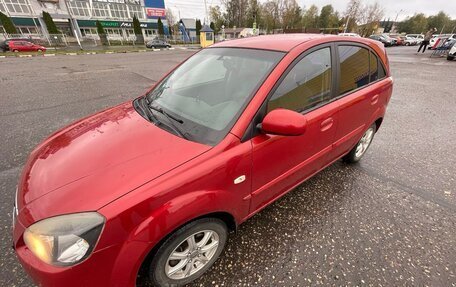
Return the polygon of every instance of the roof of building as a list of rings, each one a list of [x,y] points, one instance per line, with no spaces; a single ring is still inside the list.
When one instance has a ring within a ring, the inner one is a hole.
[[[233,40],[221,42],[214,45],[211,47],[234,47],[249,48],[262,49],[275,50],[287,52],[289,51],[298,45],[313,39],[322,38],[326,36],[321,34],[278,34],[276,35],[268,35],[253,37],[251,37]]]
[[[184,26],[188,29],[196,29],[196,19],[190,18],[183,18],[179,21],[183,22]]]
[[[213,29],[212,29],[207,25],[203,25],[203,26],[200,31],[201,32],[214,32]]]

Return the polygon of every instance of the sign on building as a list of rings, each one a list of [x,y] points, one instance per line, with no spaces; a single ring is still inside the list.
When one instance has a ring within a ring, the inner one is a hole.
[[[166,13],[164,0],[144,0],[147,18],[152,19],[162,18],[162,19],[166,17]]]

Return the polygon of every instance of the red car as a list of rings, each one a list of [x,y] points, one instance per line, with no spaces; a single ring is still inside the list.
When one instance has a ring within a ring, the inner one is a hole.
[[[218,43],[193,55],[164,77],[144,96],[81,120],[53,134],[31,153],[19,182],[13,218],[14,247],[22,265],[39,286],[134,286],[145,279],[154,286],[181,286],[199,277],[214,263],[226,244],[228,234],[253,215],[319,171],[341,158],[350,163],[360,161],[382,123],[392,92],[392,85],[387,56],[382,43],[363,38],[300,34],[252,37]]]
[[[46,48],[40,45],[35,44],[27,41],[18,41],[14,40],[16,41],[10,41],[8,45],[10,51],[15,52],[45,52]]]

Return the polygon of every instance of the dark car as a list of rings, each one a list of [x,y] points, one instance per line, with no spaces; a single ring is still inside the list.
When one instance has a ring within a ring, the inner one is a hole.
[[[9,51],[9,43],[12,41],[29,41],[30,43],[31,39],[29,38],[10,38],[0,42],[0,50],[3,52]]]
[[[369,37],[369,38],[374,40],[379,41],[383,43],[385,47],[388,47],[393,45],[393,42],[389,39],[385,37],[382,35],[372,35],[370,36]]]
[[[156,39],[151,41],[150,41],[146,43],[146,47],[149,48],[154,48],[152,49],[159,48],[169,48],[172,46],[166,42],[161,40]]]

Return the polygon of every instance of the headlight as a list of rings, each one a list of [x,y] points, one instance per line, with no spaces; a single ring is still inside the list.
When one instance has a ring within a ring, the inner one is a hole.
[[[24,234],[24,240],[27,247],[41,260],[49,264],[60,266],[67,266],[76,264],[89,256],[97,242],[105,221],[104,217],[95,212],[88,212],[86,213],[81,213],[58,216],[42,220],[34,224],[27,228]]]

